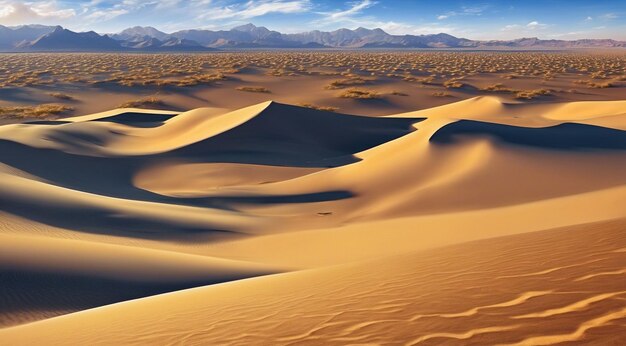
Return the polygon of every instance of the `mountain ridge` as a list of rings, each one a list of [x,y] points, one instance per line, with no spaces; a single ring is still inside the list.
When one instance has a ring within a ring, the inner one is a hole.
[[[249,23],[226,30],[218,30],[192,29],[166,33],[150,26],[137,26],[126,29],[118,33],[101,35],[93,31],[85,32],[75,32],[58,26],[26,25],[14,27],[0,26],[0,51],[164,51],[208,51],[216,49],[255,48],[344,48],[348,49],[371,48],[415,48],[424,49],[459,48],[519,48],[528,49],[537,48],[560,49],[583,48],[615,48],[626,47],[626,42],[610,39],[582,39],[574,40],[540,39],[536,37],[507,40],[474,40],[456,37],[445,33],[418,35],[392,35],[379,28],[371,29],[360,27],[354,30],[343,28],[332,31],[315,30],[306,32],[286,34]]]

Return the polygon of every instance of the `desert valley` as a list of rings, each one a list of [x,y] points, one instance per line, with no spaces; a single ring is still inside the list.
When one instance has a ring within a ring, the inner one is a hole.
[[[449,35],[402,35],[361,28],[285,34],[249,24],[229,30],[180,30],[167,34],[150,27],[133,27],[109,36],[42,25],[0,26],[0,134],[0,345],[626,345],[626,52],[623,40],[462,39]],[[469,12],[445,12],[438,20],[473,15]],[[364,1],[356,14],[377,3]],[[285,1],[261,2],[268,6]]]

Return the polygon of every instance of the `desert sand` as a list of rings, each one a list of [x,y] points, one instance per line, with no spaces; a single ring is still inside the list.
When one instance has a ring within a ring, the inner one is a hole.
[[[626,101],[578,101],[527,103],[498,96],[481,96],[422,110],[376,117],[343,114],[267,101],[239,109],[203,108],[182,112],[127,108],[58,120],[30,121],[0,126],[0,343],[10,345],[180,344],[193,345],[319,345],[374,344],[397,345],[527,345],[572,344],[621,345],[626,341]]]

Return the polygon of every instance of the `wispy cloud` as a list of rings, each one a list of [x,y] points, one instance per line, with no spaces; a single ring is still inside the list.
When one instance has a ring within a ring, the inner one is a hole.
[[[362,11],[377,4],[377,1],[367,0],[361,0],[363,1],[352,3],[351,7],[347,9],[334,11],[320,14],[327,15],[327,19],[332,20],[338,20],[353,19],[353,17],[362,13]]]
[[[607,13],[599,17],[602,19],[607,20],[611,20],[619,18],[619,16],[617,14],[613,13]]]
[[[484,11],[488,9],[489,5],[483,4],[484,5],[470,6],[462,6],[459,10],[455,11],[450,11],[437,16],[437,20],[444,20],[456,16],[481,16]]]
[[[105,21],[110,20],[117,17],[121,15],[128,14],[130,10],[121,8],[120,9],[116,9],[100,10],[94,11],[85,16],[84,18],[89,21]]]
[[[251,0],[244,4],[238,4],[227,6],[210,8],[206,10],[204,14],[197,17],[200,19],[212,19],[216,20],[223,19],[250,19],[272,13],[296,13],[308,11],[311,7],[311,4],[309,0]]]
[[[513,37],[517,38],[524,37],[545,37],[551,34],[547,29],[551,27],[552,25],[540,22],[535,20],[536,21],[531,21],[525,24],[510,24],[505,26],[500,29],[500,31],[504,36],[509,38]],[[501,36],[496,34],[493,36]]]

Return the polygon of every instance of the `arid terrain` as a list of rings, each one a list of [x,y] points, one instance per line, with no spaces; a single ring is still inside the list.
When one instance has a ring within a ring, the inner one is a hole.
[[[549,345],[626,345],[626,52],[608,52],[341,52],[301,51],[186,54],[0,54],[0,279],[0,345]]]
[[[626,51],[615,50],[602,53],[553,51],[539,52],[460,52],[456,51],[420,52],[399,51],[385,52],[335,51],[270,51],[266,52],[186,54],[0,54],[0,121],[6,123],[10,117],[64,116],[79,115],[106,111],[116,107],[133,107],[182,111],[203,107],[237,109],[269,100],[290,104],[321,108],[350,114],[387,115],[427,108],[483,95],[493,95],[509,100],[544,102],[623,99],[626,82]]]

